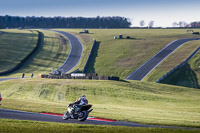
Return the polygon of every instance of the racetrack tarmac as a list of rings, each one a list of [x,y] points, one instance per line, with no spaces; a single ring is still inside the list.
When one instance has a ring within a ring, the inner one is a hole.
[[[49,31],[52,31],[57,32],[63,35],[67,38],[68,38],[69,42],[71,46],[71,49],[69,54],[62,66],[60,66],[57,70],[61,71],[65,73],[69,72],[71,70],[77,65],[80,60],[80,59],[82,56],[83,50],[83,46],[79,39],[75,36],[69,33],[61,31],[51,30]]]
[[[67,120],[63,120],[61,116],[53,115],[44,114],[28,112],[13,110],[6,109],[0,108],[0,119],[9,119],[26,120],[38,121],[51,122],[66,123],[83,124],[101,125],[105,125],[120,126],[138,127],[147,127],[162,128],[179,129],[200,129],[200,128],[196,128],[178,127],[166,126],[152,125],[148,125],[137,123],[126,122],[120,121],[115,121],[111,122],[105,121],[99,120],[101,121],[95,120],[89,120],[89,119],[83,122],[77,121],[79,120],[71,119]]]
[[[22,79],[20,78],[0,78],[0,81],[8,80],[15,79]]]
[[[200,39],[198,38],[193,38],[191,39],[182,39],[176,40],[172,42],[169,44],[155,55],[140,67],[131,74],[125,79],[130,80],[138,80],[140,81],[144,79],[154,68],[158,65],[167,57],[172,53],[180,46],[185,43],[189,41],[196,40]]]

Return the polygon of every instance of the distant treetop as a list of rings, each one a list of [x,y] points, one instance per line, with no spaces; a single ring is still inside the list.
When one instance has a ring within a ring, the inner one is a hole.
[[[8,28],[6,27],[12,28],[16,28],[20,27],[25,28],[129,28],[131,24],[128,18],[116,16],[110,17],[100,17],[98,16],[93,18],[77,17],[59,17],[61,16],[55,17],[42,17],[44,16],[39,17],[31,16],[33,17],[26,16],[28,17],[11,16],[7,15],[5,16],[0,16],[0,28]]]

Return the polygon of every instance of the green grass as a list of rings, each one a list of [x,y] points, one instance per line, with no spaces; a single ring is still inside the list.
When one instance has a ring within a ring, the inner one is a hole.
[[[91,133],[116,133],[148,133],[174,133],[196,133],[200,132],[199,130],[195,129],[188,130],[186,129],[175,129],[155,128],[146,128],[132,127],[112,126],[103,126],[78,124],[68,124],[56,123],[40,122],[34,121],[16,120],[12,120],[0,119],[0,132],[13,133],[13,132],[18,133],[26,132],[30,133],[41,132],[56,133],[54,132],[65,133],[86,133],[84,132]]]
[[[11,75],[8,76],[13,77],[21,77],[21,73],[25,73],[25,77],[30,77],[31,73],[34,73],[34,77],[39,77],[39,74],[47,74],[51,72],[53,71],[51,70],[55,70],[63,64],[66,59],[68,55],[70,50],[70,46],[69,43],[65,37],[61,35],[51,31],[47,31],[41,30],[41,31],[44,35],[43,40],[41,45],[43,45],[42,49],[40,49],[40,52],[36,54],[33,60],[30,60],[28,64],[22,68]],[[12,45],[14,45],[13,43]],[[6,57],[5,59],[7,59]]]
[[[179,69],[178,69],[171,74],[162,81],[162,83],[176,85],[181,86],[185,86],[187,87],[198,88],[199,90],[200,86],[200,66],[199,68],[200,64],[200,52],[196,52],[198,53],[185,65]]]
[[[87,80],[61,80],[39,79],[19,79],[17,80],[4,81],[0,82],[0,89],[3,99],[1,107],[6,108],[29,111],[36,112],[51,112],[53,108],[56,114],[65,112],[67,105],[80,97],[81,95],[86,94],[90,104],[93,104],[94,111],[89,115],[93,116],[120,120],[138,122],[148,124],[150,124],[196,127],[200,127],[200,96],[200,90],[196,89],[165,85],[145,82],[130,81],[126,82]],[[80,62],[76,68],[83,69],[92,44],[92,39],[94,38],[101,43],[100,44],[97,57],[94,64],[94,71],[100,75],[109,75],[118,76],[122,78],[126,77],[150,58],[170,42],[182,38],[189,38],[198,37],[197,35],[187,34],[184,29],[177,30],[167,29],[145,29],[141,30],[135,29],[90,29],[89,32],[93,34],[78,34],[82,29],[61,29],[70,32],[78,36],[83,43],[84,47],[83,56]],[[61,37],[50,31],[42,31],[44,35],[43,48],[35,57],[33,61],[22,69],[9,76],[15,77],[19,77],[23,71],[28,77],[33,71],[34,75],[47,74],[61,65],[66,58],[69,52],[69,45],[67,42],[67,48],[63,45]],[[37,127],[44,128],[40,121],[35,127],[28,121],[17,121],[1,120],[9,125],[13,125],[10,132],[17,127],[24,130],[24,122],[28,122],[30,127],[35,128],[34,130],[25,129],[29,131],[35,131]],[[134,39],[120,39],[114,40],[113,36],[120,34],[131,36]],[[55,124],[51,125],[47,124],[44,131],[55,128]],[[101,132],[102,126],[93,128],[98,132]],[[135,129],[139,132],[145,132],[146,129]],[[174,130],[167,129],[162,132],[170,132]],[[155,132],[159,132],[163,129],[155,129]],[[190,48],[188,44],[182,47]],[[184,54],[183,49],[177,49]],[[81,128],[76,127],[73,132]],[[115,131],[120,127],[112,129],[110,129]],[[94,127],[90,126],[86,130]],[[193,42],[191,45],[196,46]],[[177,54],[180,52],[174,52]],[[124,130],[124,128],[118,130]],[[178,132],[182,131],[174,131]]]
[[[85,64],[92,45],[93,37],[100,43],[96,59],[95,59],[92,67],[96,73],[100,75],[111,76],[118,76],[123,79],[125,78],[159,51],[165,46],[172,41],[182,38],[189,38],[198,37],[197,35],[193,35],[189,33],[186,33],[186,29],[91,29],[88,31],[92,34],[78,34],[83,29],[57,29],[72,33],[79,37],[84,46],[83,55],[78,65],[72,71],[78,68],[81,72]],[[44,45],[44,49],[42,49],[41,53],[37,55],[33,62],[23,71],[19,71],[17,77],[22,75],[19,73],[25,72],[29,75],[33,72],[37,74],[46,74],[57,68],[62,64],[64,60],[64,56],[66,56],[66,49],[64,54],[58,45],[58,40],[55,33],[44,31],[45,36]],[[113,37],[119,34],[123,34],[124,38],[131,35],[132,39],[120,39],[114,40]],[[59,56],[60,59],[55,60]],[[68,54],[70,49],[69,48],[67,52]]]
[[[148,75],[144,79],[144,81],[152,82],[156,82],[156,80],[157,80],[167,73],[168,72],[174,68],[190,56],[199,46],[200,41],[199,40],[197,41],[191,41],[181,46],[170,55],[160,64]],[[183,77],[183,75],[179,76],[182,77]],[[174,79],[178,79],[176,78],[174,77]],[[191,85],[190,87],[192,87]]]
[[[161,83],[175,85],[188,87],[197,88],[199,89],[200,88],[198,80],[196,73],[192,70],[189,64],[185,64],[185,65],[175,71],[169,75],[164,79],[161,82]]]
[[[80,62],[78,66],[80,70],[82,70],[92,45],[92,40],[93,38],[100,42],[98,53],[94,65],[94,71],[100,75],[118,76],[123,79],[125,78],[154,55],[158,52],[169,43],[177,39],[184,38],[194,38],[199,36],[193,35],[190,33],[186,33],[186,29],[89,29],[90,34],[78,34],[83,29],[57,29],[70,32],[78,36],[84,45],[84,50],[83,57]],[[124,39],[119,40],[119,39],[114,40],[114,36],[118,35],[123,34],[125,38],[128,36],[132,37],[132,39]]]
[[[86,94],[90,104],[93,104],[93,110],[89,116],[93,116],[107,118],[125,121],[130,121],[150,124],[181,126],[200,127],[200,105],[199,101],[200,90],[189,88],[180,87],[158,84],[153,83],[132,81],[128,82],[86,80],[62,80],[40,79],[21,79],[17,80],[4,81],[0,82],[0,90],[3,98],[1,107],[6,108],[36,112],[51,112],[53,108],[56,113],[64,113],[68,104],[78,99],[81,95]]]
[[[36,46],[38,35],[39,34],[35,31],[23,30],[0,30],[4,32],[0,34],[0,72],[2,72],[10,69],[14,67],[24,59]]]

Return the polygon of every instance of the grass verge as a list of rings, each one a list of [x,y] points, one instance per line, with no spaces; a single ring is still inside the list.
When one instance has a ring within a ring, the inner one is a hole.
[[[20,79],[16,80],[4,81],[0,82],[0,90],[3,98],[2,107],[5,108],[38,112],[51,112],[53,108],[56,114],[65,112],[66,108],[69,103],[74,101],[84,94],[87,95],[90,104],[93,104],[94,111],[89,115],[93,116],[118,120],[138,122],[148,124],[168,125],[177,126],[181,126],[200,127],[200,105],[199,101],[200,90],[196,89],[173,86],[152,83],[132,81],[128,82],[84,80],[68,80],[34,79]]]
[[[142,133],[146,132],[151,133],[160,133],[158,132],[167,133],[192,133],[196,133],[200,132],[199,130],[195,129],[188,130],[184,129],[175,129],[155,128],[145,128],[133,127],[113,126],[103,126],[78,124],[70,124],[54,123],[42,122],[32,121],[18,120],[14,120],[0,119],[0,132],[13,133],[13,132],[17,133],[26,132],[30,133],[41,132],[56,133],[54,132],[65,133],[85,133],[83,132],[92,133],[117,133]]]
[[[26,30],[2,30],[0,31],[4,31],[2,35],[0,35],[0,72],[3,72],[15,67],[15,66],[23,60],[36,46],[37,41],[38,37],[38,33],[36,31]]]

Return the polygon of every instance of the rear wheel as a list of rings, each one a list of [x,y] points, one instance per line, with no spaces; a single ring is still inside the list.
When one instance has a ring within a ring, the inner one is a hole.
[[[79,113],[78,120],[81,121],[85,121],[87,119],[88,115],[88,111],[82,111]]]
[[[62,117],[64,119],[62,120],[66,120],[70,118],[69,112],[67,110],[63,115]]]

